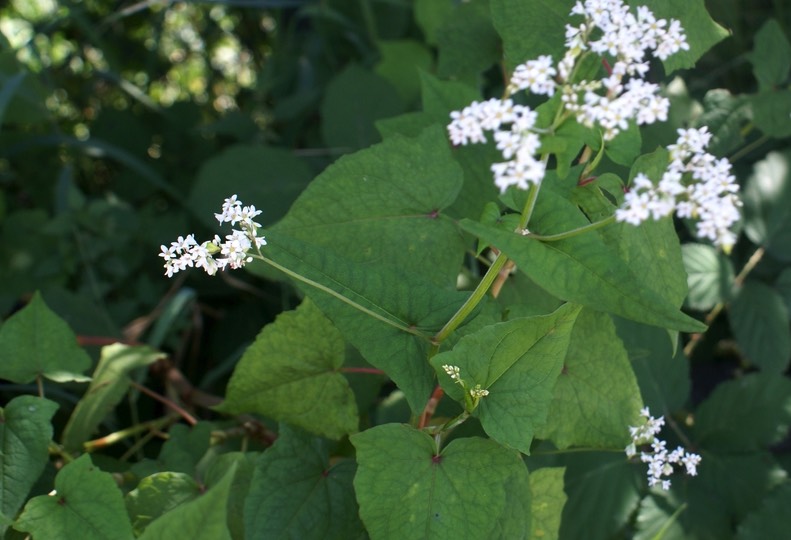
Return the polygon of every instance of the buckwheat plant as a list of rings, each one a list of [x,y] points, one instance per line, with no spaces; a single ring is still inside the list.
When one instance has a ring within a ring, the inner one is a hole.
[[[668,490],[671,484],[669,477],[674,471],[674,467],[679,467],[683,465],[687,474],[691,476],[697,476],[697,467],[701,461],[701,455],[688,452],[681,446],[672,451],[668,452],[665,441],[660,439],[658,435],[665,423],[663,416],[656,418],[652,417],[648,408],[642,408],[641,415],[646,421],[642,426],[629,426],[632,441],[625,449],[627,457],[632,458],[638,454],[637,449],[642,446],[650,446],[651,451],[640,451],[640,461],[648,464],[647,478],[649,487],[660,485],[663,490]]]

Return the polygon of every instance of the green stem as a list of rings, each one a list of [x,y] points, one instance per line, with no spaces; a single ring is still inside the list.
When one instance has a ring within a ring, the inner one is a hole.
[[[541,235],[530,233],[526,236],[544,242],[550,242],[557,241],[572,237],[606,226],[615,222],[615,216],[613,215],[603,220],[561,233],[550,235]]]
[[[397,322],[357,303],[338,292],[330,288],[297,273],[264,256],[260,253],[255,257],[295,279],[328,294],[354,308],[368,315],[397,329],[420,337],[427,338],[427,336],[418,330],[407,326],[401,322]]]

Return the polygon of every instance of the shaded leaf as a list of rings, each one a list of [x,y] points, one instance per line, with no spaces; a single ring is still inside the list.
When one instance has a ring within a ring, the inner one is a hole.
[[[248,347],[235,369],[228,386],[225,400],[216,410],[232,414],[255,413],[280,421],[284,421],[321,435],[337,439],[346,434],[357,431],[358,413],[354,396],[344,376],[339,371],[345,359],[345,343],[340,333],[307,298],[295,311],[280,314],[274,323],[264,327],[253,344]]]
[[[707,126],[712,136],[707,151],[715,155],[725,155],[744,143],[743,127],[752,119],[752,110],[748,97],[741,95],[735,96],[725,89],[714,89],[707,92],[703,100],[704,111],[698,119],[697,126]]]
[[[64,447],[70,451],[82,450],[82,444],[89,439],[107,415],[111,413],[121,400],[129,388],[130,380],[129,374],[136,369],[147,366],[167,355],[144,346],[132,347],[118,343],[102,348],[101,356],[90,385],[85,394],[77,404],[63,431],[62,440]]]
[[[29,383],[41,376],[60,382],[71,380],[84,381],[89,379],[81,374],[91,366],[91,360],[85,351],[78,346],[76,337],[67,324],[48,308],[37,291],[29,304],[10,317],[0,328],[0,378],[21,384]]]
[[[791,260],[791,234],[789,230],[791,226],[791,153],[769,152],[765,158],[754,165],[753,173],[748,180],[742,196],[744,204],[744,230],[750,240],[756,244],[766,246],[771,253],[782,260]]]
[[[10,401],[0,412],[0,475],[0,513],[10,519],[16,515],[36,481],[44,470],[49,458],[48,447],[52,437],[53,430],[50,420],[59,406],[54,402],[33,396],[18,396]],[[0,535],[4,535],[7,524],[0,523]]]
[[[431,363],[439,375],[439,381],[446,393],[455,400],[464,403],[465,398],[463,389],[447,375],[442,365],[459,366],[461,377],[470,389],[479,384],[490,393],[481,400],[474,414],[480,419],[483,429],[495,440],[529,455],[534,434],[543,427],[549,413],[556,381],[562,369],[573,325],[580,310],[579,306],[566,304],[550,315],[518,319],[485,327],[460,339],[453,350],[433,356]]]
[[[456,79],[477,86],[482,73],[500,60],[500,41],[490,19],[488,1],[476,1],[459,4],[450,12],[436,32],[438,52],[438,62],[437,73],[439,77]]]
[[[352,460],[344,459],[330,464],[329,450],[326,442],[282,425],[277,442],[256,460],[250,489],[244,507],[245,538],[249,540],[261,540],[273,538],[286,538],[343,540],[358,537],[363,529],[359,520],[352,482],[356,467]]]
[[[93,465],[89,456],[85,454],[64,467],[55,477],[55,488],[56,492],[55,496],[44,495],[35,497],[28,501],[14,528],[31,534],[36,538],[55,538],[65,540],[125,540],[133,538],[132,529],[125,507],[122,494],[111,475],[100,470]]]
[[[381,54],[381,58],[374,71],[393,85],[406,103],[411,103],[417,100],[420,94],[420,79],[419,74],[424,71],[429,71],[432,63],[432,54],[421,42],[414,40],[391,40],[389,41],[378,41],[377,46]]]
[[[761,90],[770,89],[785,82],[788,78],[791,67],[791,46],[779,22],[774,18],[766,21],[754,37],[754,49],[748,56],[753,66],[753,70]]]
[[[435,446],[434,439],[425,433],[403,424],[385,424],[352,436],[351,440],[356,449],[359,467],[353,483],[360,506],[360,515],[372,539],[406,538],[415,539],[481,539],[492,538],[493,531],[511,533],[504,538],[526,538],[530,530],[530,514],[525,512],[517,516],[512,511],[512,504],[522,509],[530,497],[527,469],[518,453],[506,449],[489,440],[477,438],[455,439],[439,452]]]
[[[738,344],[749,361],[763,370],[778,373],[784,373],[791,359],[791,333],[789,333],[789,314],[781,295],[770,287],[756,280],[747,280],[737,292],[728,310],[730,323]]]
[[[178,506],[195,499],[201,495],[201,488],[192,477],[184,473],[166,472],[160,472],[144,478],[139,483],[137,487],[126,495],[125,502],[135,535],[139,536],[150,523]]]
[[[771,538],[781,538],[788,533],[788,509],[791,505],[791,484],[786,482],[774,490],[763,500],[759,509],[749,514],[740,525],[736,536],[737,540],[759,540]]]

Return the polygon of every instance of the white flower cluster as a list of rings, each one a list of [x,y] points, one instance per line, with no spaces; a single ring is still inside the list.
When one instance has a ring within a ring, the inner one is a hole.
[[[647,53],[662,60],[681,50],[690,50],[679,21],[659,19],[645,6],[639,6],[635,15],[622,0],[585,0],[574,5],[571,14],[584,17],[584,22],[577,26],[566,25],[566,52],[558,67],[560,80],[570,83],[563,88],[563,100],[567,109],[574,112],[581,123],[589,127],[599,125],[604,131],[604,140],[611,140],[633,120],[639,125],[666,120],[670,101],[658,95],[659,87],[642,79],[649,69]],[[572,84],[570,80],[577,60],[587,50],[603,56],[607,54],[614,59],[609,76],[599,81],[583,81]]]
[[[523,90],[539,95],[553,96],[559,83],[563,85],[562,92],[563,106],[577,117],[578,121],[588,127],[600,126],[605,140],[611,140],[632,121],[638,124],[647,124],[668,119],[669,100],[659,95],[659,87],[642,79],[648,69],[647,52],[663,60],[682,49],[690,49],[678,20],[657,19],[647,7],[639,7],[634,15],[622,0],[586,0],[575,4],[570,15],[581,15],[586,20],[578,26],[567,25],[566,34],[567,51],[559,64],[554,66],[551,56],[544,55],[526,62],[515,69],[507,89],[509,96]],[[503,193],[511,185],[524,189],[541,181],[545,172],[545,162],[535,157],[542,144],[535,125],[537,114],[528,107],[516,104],[510,99],[491,99],[484,102],[474,102],[463,110],[451,112],[451,122],[447,127],[453,145],[487,142],[485,132],[490,131],[505,161],[491,165],[495,183]],[[571,82],[571,78],[578,60],[588,51],[601,55],[609,54],[615,60],[610,72],[603,80]]]
[[[256,234],[261,225],[252,220],[262,213],[253,206],[243,206],[234,195],[224,200],[221,213],[214,216],[221,223],[230,222],[232,226],[238,223],[242,230],[233,230],[231,234],[226,236],[224,243],[218,234],[212,240],[198,244],[191,233],[185,237],[179,236],[176,242],[172,242],[170,247],[162,245],[160,255],[165,261],[165,273],[168,277],[189,267],[203,268],[210,276],[227,267],[234,269],[240,268],[253,259],[247,254],[253,248],[257,249],[266,244],[265,238]]]
[[[651,452],[640,452],[641,461],[648,464],[648,485],[652,487],[659,484],[663,490],[668,490],[670,486],[669,476],[674,472],[674,465],[679,467],[683,465],[688,475],[697,476],[697,467],[701,460],[699,455],[687,452],[680,446],[669,453],[666,448],[666,441],[660,440],[657,436],[665,423],[663,417],[655,418],[651,416],[648,408],[643,408],[640,413],[646,420],[644,425],[636,427],[629,427],[632,443],[624,450],[629,458],[637,456],[637,447],[641,445],[651,445]]]
[[[699,129],[680,129],[676,144],[668,146],[671,162],[656,186],[642,173],[635,176],[631,190],[625,196],[624,204],[616,212],[616,219],[636,225],[651,218],[656,220],[674,213],[679,217],[697,219],[696,231],[697,237],[711,240],[728,252],[737,239],[730,227],[739,219],[739,209],[742,204],[737,195],[739,187],[731,173],[731,163],[725,158],[718,159],[705,151],[711,139],[711,133],[704,127]]]
[[[479,399],[489,395],[489,391],[482,388],[480,384],[476,384],[474,388],[467,390],[467,387],[460,375],[460,367],[446,364],[441,367],[455,383],[461,385],[464,389],[468,391],[470,396],[475,399]]]
[[[448,126],[449,136],[454,145],[465,145],[469,143],[486,143],[485,131],[493,131],[497,147],[507,161],[491,165],[496,184],[503,193],[510,186],[515,185],[522,189],[527,189],[529,183],[539,183],[545,174],[545,164],[535,157],[540,145],[540,140],[537,134],[531,131],[534,127],[537,116],[536,112],[525,106],[515,104],[509,99],[502,100],[494,98],[484,102],[474,102],[462,110],[451,113],[452,122]]]

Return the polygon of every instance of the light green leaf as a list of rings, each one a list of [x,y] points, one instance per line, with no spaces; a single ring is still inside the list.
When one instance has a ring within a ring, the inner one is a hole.
[[[678,518],[680,513],[688,511],[686,504],[679,502],[672,491],[653,490],[640,503],[635,522],[637,530],[633,540],[658,540],[684,537],[684,531]],[[673,491],[674,486],[670,485]]]
[[[640,130],[636,123],[630,122],[627,129],[622,131],[612,140],[606,143],[605,148],[606,155],[614,162],[621,165],[628,166],[632,165],[634,161],[640,154],[642,143],[642,139]]]
[[[510,72],[519,64],[543,54],[550,54],[556,62],[564,55],[565,25],[570,23],[569,13],[574,4],[574,0],[491,0],[492,20],[497,31],[502,39],[506,68]]]
[[[63,540],[127,540],[133,538],[132,529],[125,507],[122,494],[111,475],[102,471],[93,465],[89,456],[85,454],[65,467],[57,474],[55,480],[56,495],[52,496],[46,495],[38,496],[28,501],[14,528],[20,531],[29,533],[35,538],[49,538]]]
[[[549,439],[560,449],[576,446],[615,448],[625,447],[630,441],[628,426],[638,425],[639,411],[643,404],[635,376],[623,345],[610,318],[602,313],[584,308],[575,321],[561,374],[557,379],[546,424],[538,436],[543,439]]]
[[[644,404],[656,415],[666,415],[678,410],[686,403],[691,387],[689,372],[689,363],[681,350],[677,350],[675,354],[667,333],[658,328],[645,325],[614,316],[618,334],[625,346],[639,385]]]
[[[763,283],[748,279],[737,292],[728,312],[732,330],[744,354],[751,363],[764,370],[780,374],[785,372],[791,358],[791,333],[789,333],[789,314],[782,298],[778,292]]]
[[[462,172],[452,159],[444,129],[434,125],[415,138],[391,137],[381,144],[338,160],[313,181],[294,204],[286,217],[272,229],[308,243],[332,249],[338,255],[354,263],[362,273],[371,265],[392,265],[405,274],[419,275],[442,286],[455,282],[465,248],[462,237],[452,222],[441,218],[440,213],[453,203],[462,185]],[[432,265],[425,265],[424,255],[431,252]]]
[[[246,538],[244,524],[244,507],[254,473],[255,458],[261,454],[250,452],[246,453],[240,452],[227,452],[215,456],[210,460],[206,469],[202,474],[207,484],[212,485],[220,481],[231,470],[233,477],[229,491],[229,495],[226,505],[227,517],[226,521],[230,534],[234,540],[241,540]]]
[[[367,147],[379,141],[379,137],[374,125],[376,120],[398,115],[405,111],[405,106],[396,89],[387,81],[378,75],[355,64],[350,64],[327,85],[321,107],[322,124],[321,129],[326,146],[345,151],[352,151]]]
[[[234,469],[230,469],[218,483],[213,486],[204,494],[190,502],[186,502],[165,513],[151,523],[140,537],[140,540],[170,540],[178,538],[197,540],[231,540],[231,536],[226,523],[226,507],[231,485],[234,475]]]
[[[703,311],[709,310],[719,302],[724,302],[730,298],[734,277],[734,270],[731,262],[722,252],[710,246],[701,244],[685,244],[682,248],[684,264],[686,270],[689,290],[687,302],[690,308]]]
[[[148,525],[153,521],[180,505],[198,498],[201,494],[201,488],[191,476],[184,473],[166,472],[159,472],[144,478],[140,481],[137,487],[126,495],[125,502],[135,535],[139,536]]]
[[[92,381],[85,394],[75,408],[63,432],[62,441],[65,448],[70,451],[82,450],[82,444],[90,438],[104,418],[113,411],[128,390],[130,381],[129,374],[136,369],[148,366],[159,359],[164,358],[165,354],[144,346],[131,347],[119,343],[102,348],[100,360],[94,372]]]
[[[543,427],[550,409],[555,384],[563,366],[573,325],[581,307],[567,304],[550,315],[518,319],[485,327],[460,339],[453,350],[433,356],[431,363],[439,375],[439,382],[450,397],[464,404],[465,397],[461,386],[449,377],[442,365],[459,366],[461,377],[470,389],[479,384],[490,393],[483,398],[474,413],[489,436],[498,442],[528,454],[534,435]]]
[[[29,492],[47,464],[48,458],[48,446],[51,440],[53,430],[50,420],[59,406],[55,403],[45,399],[32,396],[18,396],[10,401],[0,412],[0,475],[0,513],[12,519],[21,507]],[[5,533],[6,524],[0,523],[0,537]]]
[[[728,381],[717,386],[711,394],[700,406],[695,417],[693,432],[696,444],[713,451],[724,452],[743,452],[756,451],[767,447],[783,439],[791,422],[791,381],[773,374],[753,373],[736,380]]]
[[[247,540],[264,540],[274,538],[291,538],[325,540],[344,540],[358,537],[363,529],[357,514],[357,507],[352,482],[355,471],[355,462],[345,459],[330,464],[329,450],[326,442],[282,425],[279,436],[274,445],[261,455],[256,462],[250,489],[244,507],[244,521]]]
[[[739,526],[736,537],[737,540],[762,540],[772,538],[781,538],[788,533],[788,510],[791,506],[791,484],[785,483],[774,490],[762,501],[759,509],[749,514]]]
[[[353,483],[360,506],[360,515],[372,540],[402,539],[427,540],[486,539],[496,537],[495,532],[509,531],[508,539],[526,538],[530,530],[530,516],[527,511],[518,516],[521,527],[516,526],[512,505],[522,508],[530,496],[527,470],[519,454],[501,447],[491,440],[476,438],[455,439],[439,452],[432,437],[409,426],[400,424],[385,424],[352,436],[351,440],[356,449],[359,467]],[[503,516],[507,516],[507,523],[502,522]]]
[[[651,290],[637,274],[646,271],[641,267],[633,270],[623,264],[616,253],[604,242],[598,230],[567,239],[545,243],[520,234],[504,231],[468,220],[462,220],[460,226],[501,250],[517,263],[518,268],[529,276],[540,286],[559,298],[588,306],[652,325],[686,331],[699,331],[705,328],[702,324],[680,312],[671,300]],[[574,205],[548,189],[542,189],[533,217],[529,225],[531,231],[543,235],[560,233],[589,223]]]
[[[371,264],[364,267],[335,256],[332,252],[272,232],[268,237],[266,254],[279,264],[292,270],[353,301],[385,320],[390,321],[399,327],[386,323],[358,310],[317,288],[296,282],[303,290],[369,363],[386,372],[405,394],[413,410],[421,412],[434,386],[433,371],[425,359],[430,345],[429,338],[445,324],[467,297],[466,293],[446,290],[420,280],[400,269]]]
[[[420,95],[420,80],[419,73],[423,71],[429,71],[432,63],[432,54],[421,42],[414,40],[392,40],[388,41],[378,41],[377,46],[381,55],[380,61],[375,68],[375,72],[393,85],[406,103],[414,103]]]
[[[753,52],[748,55],[756,78],[758,81],[760,90],[768,90],[787,81],[791,67],[791,46],[781,26],[775,18],[766,21],[755,36]]]
[[[0,378],[23,384],[30,383],[40,376],[54,378],[58,381],[84,379],[82,374],[91,364],[90,358],[84,350],[78,346],[75,335],[67,324],[48,308],[37,291],[28,305],[11,316],[0,328]]]
[[[482,73],[499,61],[501,56],[500,41],[490,19],[488,1],[478,1],[461,3],[453,9],[437,30],[436,35],[438,51],[438,64],[437,73],[439,77],[459,80],[477,87]]]
[[[540,540],[558,540],[562,511],[567,499],[564,489],[564,468],[560,467],[538,469],[530,473],[530,485],[532,496],[532,522],[530,538]]]
[[[232,414],[255,413],[280,421],[285,421],[317,434],[336,439],[356,431],[358,426],[358,414],[355,399],[346,379],[339,371],[345,359],[345,343],[341,334],[310,300],[306,299],[295,311],[280,314],[275,322],[264,327],[253,344],[248,347],[235,369],[228,386],[225,400],[216,410]]]
[[[650,8],[657,17],[667,19],[674,18],[680,21],[690,47],[688,51],[680,51],[672,55],[663,62],[665,70],[668,74],[676,70],[689,68],[693,67],[700,57],[716,44],[727,37],[729,32],[713,20],[707,11],[703,0],[630,0],[629,3],[633,5],[644,5]]]
[[[568,499],[563,509],[560,530],[560,539],[606,540],[615,537],[617,532],[628,522],[640,499],[641,469],[628,462],[624,454],[609,453],[603,454],[592,452],[577,454],[569,457],[565,473],[565,489]]]
[[[282,218],[295,199],[305,188],[313,177],[311,169],[290,151],[282,148],[239,144],[230,147],[203,162],[192,185],[187,205],[209,228],[218,229],[218,223],[213,214],[219,213],[224,199],[235,194],[247,205],[253,205],[263,213],[257,220],[266,225]],[[223,228],[225,234],[229,234],[227,226]]]
[[[770,152],[765,158],[754,165],[754,169],[743,192],[745,232],[750,240],[756,244],[766,246],[772,254],[783,260],[789,260],[789,249],[791,242],[788,231],[791,226],[791,153]]]

